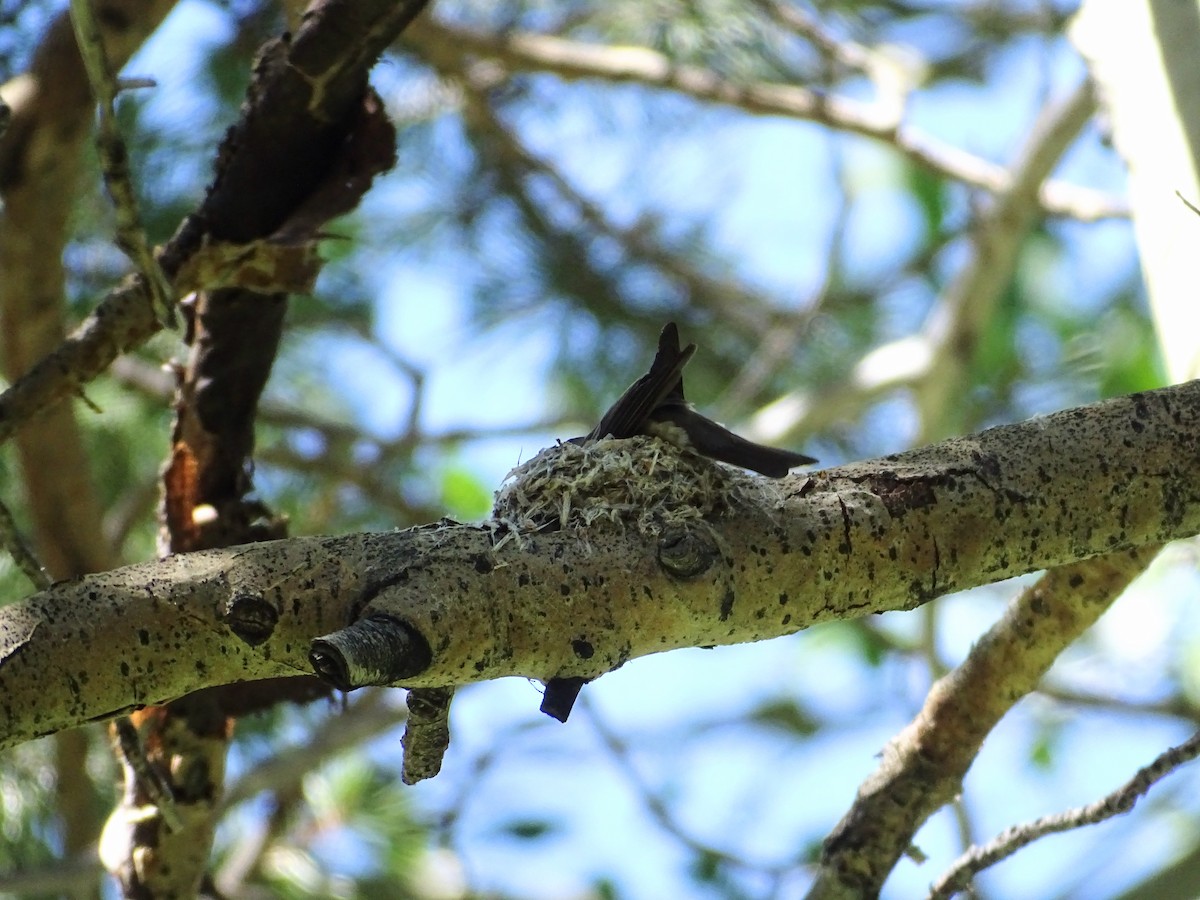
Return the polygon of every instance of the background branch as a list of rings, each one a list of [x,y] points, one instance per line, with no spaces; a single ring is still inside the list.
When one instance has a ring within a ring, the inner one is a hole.
[[[644,47],[609,47],[532,33],[488,34],[429,18],[417,23],[408,36],[423,47],[457,53],[468,52],[495,59],[514,72],[547,71],[567,80],[590,78],[668,89],[696,99],[731,106],[748,113],[803,119],[887,143],[918,164],[947,177],[989,192],[1002,193],[1010,190],[1009,176],[1004,168],[940,140],[898,120],[894,108],[886,104],[878,106],[842,96],[825,96],[798,85],[775,83],[738,83],[698,67],[679,64],[662,54]],[[1121,203],[1102,193],[1058,182],[1048,183],[1039,196],[1047,212],[1088,221],[1129,215]]]

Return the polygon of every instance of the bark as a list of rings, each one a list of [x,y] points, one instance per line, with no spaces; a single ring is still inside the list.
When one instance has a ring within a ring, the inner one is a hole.
[[[297,539],[189,554],[72,581],[0,610],[0,743],[8,745],[216,684],[309,672],[313,640],[367,619],[393,620],[418,637],[413,658],[392,661],[403,687],[446,687],[505,676],[594,678],[636,657],[675,648],[748,642],[788,634],[822,621],[914,607],[944,593],[1200,532],[1200,381],[1075,409],[889,457],[774,482],[723,471],[716,512],[693,516],[699,501],[667,512],[671,525],[641,530],[635,522],[598,521],[591,526],[504,536],[499,522],[475,526],[443,523],[391,534]],[[596,496],[620,484],[591,487]]]

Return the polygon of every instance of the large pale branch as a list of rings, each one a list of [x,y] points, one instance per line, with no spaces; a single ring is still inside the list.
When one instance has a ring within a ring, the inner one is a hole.
[[[1074,409],[898,455],[780,481],[778,493],[732,507],[727,515],[667,529],[653,539],[631,528],[599,527],[528,535],[498,543],[495,527],[443,524],[390,534],[298,539],[191,554],[67,582],[0,611],[0,745],[8,745],[216,684],[308,672],[312,640],[369,620],[399,622],[413,636],[414,656],[389,663],[387,681],[410,687],[448,686],[512,675],[596,677],[638,656],[681,647],[747,642],[788,634],[818,622],[916,606],[934,596],[1081,559],[1200,533],[1200,381],[1184,385]]]
[[[1193,286],[1195,276],[1191,258],[1200,236],[1200,217],[1180,199],[1181,195],[1194,205],[1200,197],[1200,72],[1195,64],[1200,38],[1200,13],[1194,3],[1173,3],[1150,0],[1086,0],[1071,30],[1071,37],[1084,55],[1098,84],[1115,144],[1128,167],[1134,234],[1164,361],[1173,379],[1183,380],[1200,374],[1200,351],[1194,338],[1198,322]]]

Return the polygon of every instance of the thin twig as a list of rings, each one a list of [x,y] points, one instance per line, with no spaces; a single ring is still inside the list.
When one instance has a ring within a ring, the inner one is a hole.
[[[51,586],[52,581],[31,547],[21,533],[10,511],[4,503],[0,500],[0,541],[20,569],[38,590],[45,590]]]
[[[811,44],[821,55],[846,67],[861,72],[868,72],[872,66],[872,50],[854,41],[836,37],[832,32],[816,15],[800,7],[771,0],[756,0],[755,4],[777,25],[785,27]]]
[[[1185,197],[1178,189],[1175,193],[1178,199],[1184,203],[1193,213],[1200,215],[1200,208],[1199,208]]]
[[[1017,268],[1018,257],[1025,240],[1044,212],[1038,200],[1044,183],[1096,111],[1097,100],[1091,79],[1083,78],[1065,98],[1042,109],[1011,168],[1008,185],[971,231],[970,256],[928,317],[923,331],[931,346],[931,365],[915,388],[915,401],[922,418],[918,442],[935,441],[946,434],[958,433],[965,423],[954,420],[955,400],[978,350]]]
[[[116,121],[115,100],[118,86],[109,65],[100,29],[90,0],[71,0],[70,11],[80,53],[99,111],[96,145],[104,180],[114,208],[117,233],[116,242],[146,280],[152,305],[159,320],[165,327],[176,327],[172,287],[147,243],[140,221],[137,200],[130,173],[127,149]],[[126,83],[142,85],[144,81]]]
[[[1095,824],[1130,811],[1141,797],[1148,793],[1151,787],[1171,772],[1200,755],[1200,732],[1183,743],[1164,752],[1121,787],[1095,802],[1007,829],[987,844],[971,849],[957,860],[935,883],[928,896],[932,900],[951,897],[957,892],[965,889],[973,876],[1011,855],[1041,837]]]
[[[1200,724],[1200,707],[1183,696],[1172,696],[1160,701],[1144,701],[1085,691],[1065,684],[1043,683],[1038,688],[1039,695],[1060,704],[1069,704],[1079,707],[1097,709],[1113,713],[1139,717],[1154,716],[1181,719],[1193,724]]]

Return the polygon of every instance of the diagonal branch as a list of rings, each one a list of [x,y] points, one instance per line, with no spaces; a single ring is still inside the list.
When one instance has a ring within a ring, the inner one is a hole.
[[[1084,78],[1066,98],[1045,107],[1032,127],[1030,135],[1013,166],[1010,185],[999,195],[973,231],[969,261],[949,287],[926,323],[923,338],[929,342],[930,367],[917,384],[916,399],[924,423],[936,423],[936,433],[924,433],[923,441],[963,430],[948,411],[960,406],[953,401],[965,380],[978,347],[1013,276],[1019,252],[1042,212],[1038,202],[1039,190],[1094,113],[1096,104],[1092,82]]]
[[[960,793],[964,777],[988,734],[1015,703],[1033,690],[1055,659],[1106,611],[1160,549],[1155,543],[1054,569],[1015,599],[1003,618],[975,645],[965,663],[935,684],[918,716],[886,746],[879,769],[865,780],[853,805],[827,839],[810,900],[874,896],[928,817]]]
[[[1050,173],[1094,112],[1095,102],[1091,83],[1085,80],[1063,101],[1048,108],[1039,119],[1008,176],[1008,186],[981,217],[971,235],[970,256],[927,319],[922,331],[880,346],[860,360],[844,383],[818,395],[803,389],[783,395],[754,416],[755,436],[775,441],[801,427],[807,432],[814,432],[900,386],[914,387],[924,423],[936,423],[936,432],[925,433],[926,440],[963,430],[948,415],[962,406],[953,400],[1012,274],[1020,247],[1041,213],[1037,198]]]

